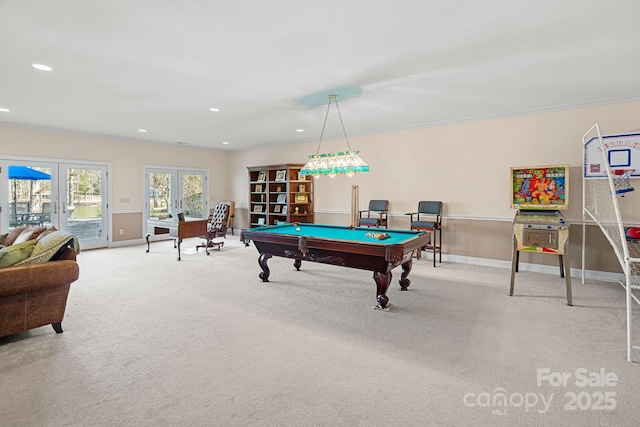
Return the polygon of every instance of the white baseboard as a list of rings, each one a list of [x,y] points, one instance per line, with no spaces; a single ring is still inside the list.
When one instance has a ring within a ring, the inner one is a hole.
[[[448,261],[456,263],[461,263],[507,269],[511,269],[511,260],[499,260],[473,257],[453,255],[442,254],[443,262]],[[585,270],[585,279],[589,279],[608,282],[616,282],[625,280],[624,274],[620,273],[607,272],[591,270]],[[559,273],[559,267],[557,266],[519,262],[518,271],[525,271],[556,275]],[[581,279],[582,275],[582,268],[571,268],[571,277]],[[429,255],[422,254],[426,259]]]
[[[145,239],[136,239],[134,240],[129,240],[113,242],[113,241],[110,242],[108,247],[111,248],[122,247],[133,246],[147,243]]]
[[[511,261],[454,255],[442,253],[443,262],[450,262],[484,266],[498,268],[511,269]],[[590,270],[585,270],[585,279],[589,279],[608,282],[614,282],[625,281],[625,274]],[[546,274],[557,275],[559,271],[559,266],[537,264],[521,262],[518,268],[519,271],[526,271]],[[130,240],[110,243],[109,247],[124,247],[145,244],[147,240],[143,239]],[[571,268],[571,277],[580,279],[583,271],[579,268]],[[151,236],[151,242],[159,240],[170,239],[169,237],[161,236]],[[423,258],[431,260],[429,251],[425,251],[422,255]]]

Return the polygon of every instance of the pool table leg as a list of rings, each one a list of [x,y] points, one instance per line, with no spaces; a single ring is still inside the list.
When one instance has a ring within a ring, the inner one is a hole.
[[[272,255],[264,253],[261,253],[258,259],[259,264],[263,271],[259,274],[259,278],[264,282],[268,282],[269,274],[270,276],[270,271],[268,267],[267,262],[272,256]]]
[[[406,291],[407,289],[410,284],[410,280],[407,278],[411,271],[412,267],[412,260],[408,260],[410,261],[403,263],[401,267],[402,271],[401,275],[399,279],[399,283],[401,287],[401,291]]]
[[[297,271],[299,271],[301,266],[302,261],[299,259],[295,259],[294,262],[294,267],[295,267]]]
[[[380,272],[374,272],[373,277],[376,283],[377,287],[377,297],[378,305],[382,308],[386,308],[388,301],[388,297],[386,296],[386,292],[389,286],[392,277],[392,273],[390,271],[386,273]]]

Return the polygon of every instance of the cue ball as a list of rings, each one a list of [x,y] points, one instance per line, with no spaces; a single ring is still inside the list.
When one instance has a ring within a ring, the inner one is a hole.
[[[300,232],[298,231],[300,231],[300,227],[296,227],[296,231]]]

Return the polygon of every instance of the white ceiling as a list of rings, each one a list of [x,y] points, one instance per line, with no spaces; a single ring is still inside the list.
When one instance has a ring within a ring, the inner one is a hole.
[[[196,0],[177,1],[159,0],[0,0],[0,109],[0,123],[170,144],[178,142],[220,150],[241,150],[255,147],[318,141],[327,105],[310,107],[295,100],[318,93],[328,93],[346,85],[362,89],[360,97],[338,101],[349,137],[456,122],[640,99],[640,0],[331,0],[317,1],[293,0],[244,1]],[[336,111],[332,109],[324,139],[342,135]],[[30,64],[41,63],[54,67],[52,72],[36,71]]]

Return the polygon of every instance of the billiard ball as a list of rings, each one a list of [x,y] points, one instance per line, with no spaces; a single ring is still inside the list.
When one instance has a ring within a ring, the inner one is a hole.
[[[299,232],[300,231],[300,227],[296,227],[296,231]]]

